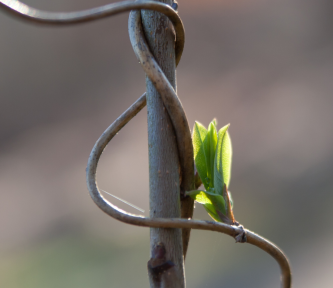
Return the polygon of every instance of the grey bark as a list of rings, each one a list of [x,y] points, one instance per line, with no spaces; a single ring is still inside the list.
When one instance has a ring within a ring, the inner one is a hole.
[[[175,134],[170,119],[159,94],[150,79],[146,78],[147,103],[148,123],[149,169],[150,199],[150,217],[173,218],[181,216],[180,199],[180,180],[179,176],[180,170]],[[142,18],[143,26],[148,44],[154,56],[172,85],[176,89],[176,71],[174,45],[175,37],[171,22],[163,15],[152,11],[142,10]],[[154,288],[161,287],[185,287],[184,266],[181,229],[150,228],[151,256],[153,255],[153,250],[159,243],[163,243],[166,252],[165,259],[173,262],[175,266],[161,274],[157,279],[149,270],[150,287]],[[173,1],[167,0],[161,2],[171,5]]]

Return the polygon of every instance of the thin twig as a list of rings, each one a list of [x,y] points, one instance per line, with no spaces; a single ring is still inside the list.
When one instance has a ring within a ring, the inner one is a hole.
[[[184,32],[181,20],[175,10],[168,5],[162,3],[151,1],[143,1],[145,2],[137,1],[136,2],[130,1],[125,1],[109,4],[103,6],[81,11],[71,12],[48,12],[33,8],[19,1],[13,0],[0,0],[0,8],[10,13],[15,16],[23,18],[25,20],[36,23],[55,25],[69,25],[92,21],[109,17],[120,13],[143,9],[152,10],[162,13],[168,17],[173,24],[176,30],[177,37],[175,45],[176,57],[176,64],[179,63],[184,45]]]

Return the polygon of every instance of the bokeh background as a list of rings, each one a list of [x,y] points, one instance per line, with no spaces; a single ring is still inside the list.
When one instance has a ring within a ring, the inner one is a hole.
[[[90,199],[85,184],[85,168],[88,156],[96,140],[106,127],[145,91],[145,76],[132,51],[127,32],[127,14],[91,23],[70,27],[42,27],[20,21],[0,12],[0,286],[6,288],[73,287],[148,287],[146,264],[149,258],[149,230],[122,224],[102,213]],[[197,120],[206,125],[216,116],[220,126],[231,123],[230,131],[234,150],[231,187],[235,204],[235,218],[246,227],[271,240],[282,248],[289,257],[293,270],[294,287],[332,287],[333,277],[332,211],[333,197],[333,33],[332,1],[318,0],[179,0],[179,11],[186,28],[186,46],[178,71],[178,92],[191,125]],[[273,259],[255,247],[235,243],[231,237],[211,232],[193,231],[186,264],[187,287],[279,287],[279,269]],[[148,211],[148,165],[146,109],[125,127],[105,150],[98,171],[98,183],[101,188],[123,198]],[[63,0],[55,1],[27,0],[27,4],[48,11],[70,11],[89,8],[112,2],[105,0]],[[200,205],[196,205],[195,219],[209,219]],[[110,199],[120,207],[135,213],[131,207]]]

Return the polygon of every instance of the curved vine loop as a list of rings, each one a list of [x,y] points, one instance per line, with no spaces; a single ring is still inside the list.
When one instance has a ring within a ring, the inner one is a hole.
[[[146,105],[145,93],[114,122],[109,126],[96,142],[89,157],[86,173],[87,184],[89,192],[93,200],[100,209],[110,216],[125,223],[144,227],[167,228],[181,228],[188,231],[192,229],[209,230],[224,233],[234,238],[246,232],[246,242],[258,247],[269,254],[278,262],[281,272],[281,288],[291,288],[291,272],[289,263],[282,251],[271,242],[248,230],[238,226],[231,226],[220,222],[193,220],[176,218],[147,218],[143,216],[127,213],[106,200],[99,191],[96,180],[96,174],[98,162],[103,151],[112,138]],[[141,28],[141,17],[139,11],[131,11],[129,21],[129,27],[130,39],[136,55],[142,65],[145,72],[153,82],[159,92],[168,111],[176,133],[182,171],[182,188],[188,191],[193,189],[194,182],[193,163],[193,153],[190,132],[185,113],[176,93],[150,52]],[[151,1],[139,2],[125,1],[83,11],[66,13],[54,13],[41,11],[30,7],[16,0],[0,0],[0,7],[15,15],[30,21],[44,24],[63,25],[92,21],[110,16],[130,10],[141,9],[153,10],[165,14],[173,24],[176,32],[176,64],[179,64],[184,44],[184,30],[181,20],[176,12],[169,5]],[[193,204],[191,213],[190,208],[186,213],[191,214],[193,210]]]
[[[139,9],[153,10],[161,13],[167,16],[172,23],[176,33],[175,49],[176,59],[176,66],[179,62],[183,51],[185,37],[184,27],[180,18],[175,10],[168,5],[159,2],[149,1],[124,1],[86,10],[74,12],[60,13],[42,11],[34,8],[15,0],[0,0],[0,7],[13,15],[34,23],[54,25],[69,25],[92,21],[104,18],[124,12]],[[182,176],[181,187],[182,196],[185,195],[185,191],[189,191],[194,189],[194,171],[193,150],[191,140],[191,135],[186,116],[178,97],[162,72],[162,76],[157,80],[161,90],[166,91],[161,94],[164,104],[168,111],[176,133],[177,143]],[[187,219],[193,216],[194,201],[189,197],[181,197],[181,217]],[[190,229],[182,229],[183,249],[184,258],[186,255],[190,234]],[[159,72],[151,70],[149,65],[143,65],[146,73],[156,78]],[[145,53],[137,52],[137,58],[145,58]],[[147,64],[155,61],[151,55],[151,62],[148,58]],[[131,36],[140,38],[140,35],[134,35],[130,32]],[[142,45],[145,45],[145,41],[141,41]],[[160,69],[156,63],[156,67]]]

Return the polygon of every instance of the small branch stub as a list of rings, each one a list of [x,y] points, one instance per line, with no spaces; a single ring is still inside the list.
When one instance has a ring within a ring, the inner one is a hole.
[[[236,226],[241,229],[241,233],[240,231],[235,237],[236,244],[237,243],[246,243],[247,241],[247,237],[246,232],[243,226],[241,224],[240,226],[238,222],[236,222],[235,226]]]
[[[160,283],[161,281],[161,275],[166,271],[176,265],[171,261],[166,259],[166,250],[164,244],[160,241],[158,244],[154,246],[151,259],[148,262],[148,269],[155,282]]]

